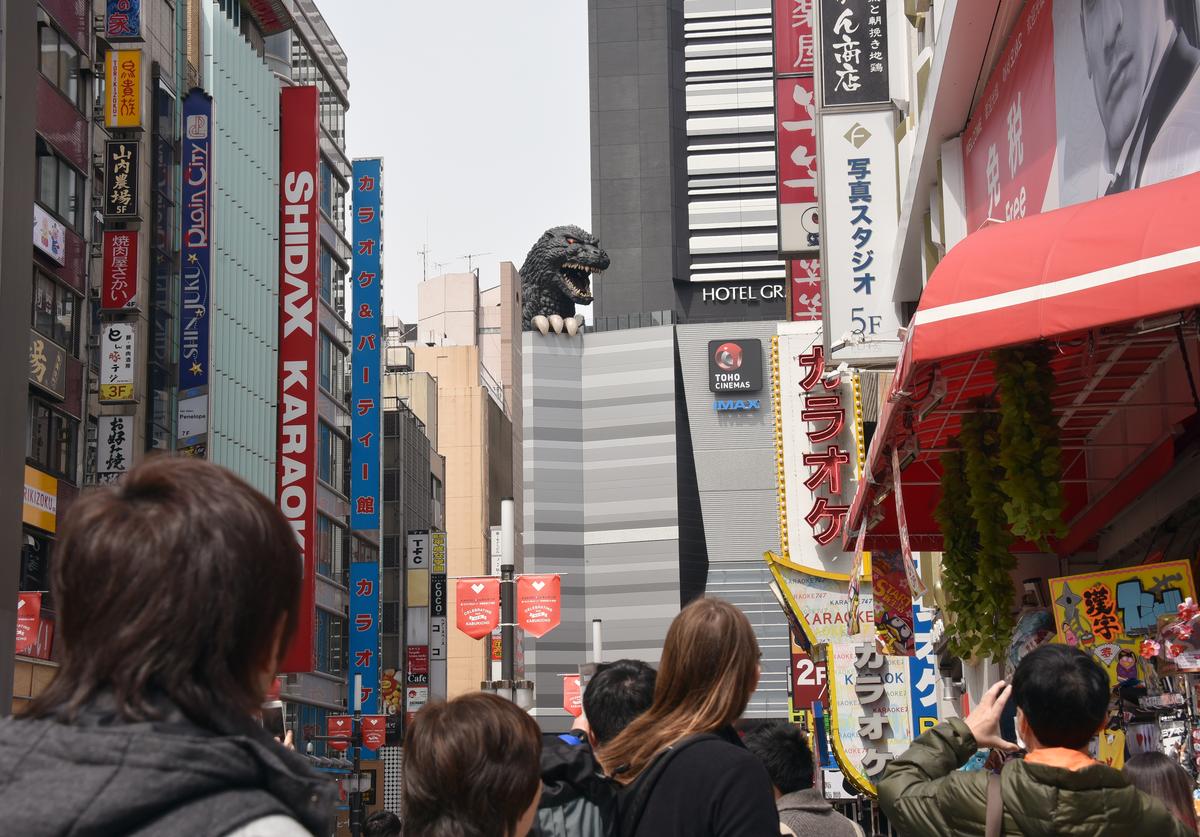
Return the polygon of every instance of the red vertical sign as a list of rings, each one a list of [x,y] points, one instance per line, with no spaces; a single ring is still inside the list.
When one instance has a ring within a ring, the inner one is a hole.
[[[123,310],[136,306],[136,298],[138,287],[138,232],[133,230],[106,230],[103,234],[103,271],[102,275],[101,310]]]
[[[329,749],[344,753],[349,748],[352,731],[352,717],[348,715],[329,715],[327,719],[327,736],[345,736],[344,740],[333,740],[327,742]]]
[[[386,715],[363,715],[362,720],[362,727],[363,747],[369,750],[377,750],[385,744],[386,736]]]
[[[17,607],[16,634],[15,654],[24,654],[28,651],[37,643],[41,624],[40,611],[42,594],[38,592],[21,592],[19,596]]]
[[[788,261],[791,284],[791,320],[796,321],[822,321],[822,298],[820,264],[819,258],[811,259],[792,259]]]
[[[285,87],[281,91],[280,140],[280,241],[280,303],[277,500],[293,529],[302,552],[303,576],[296,629],[281,665],[282,672],[311,672],[314,668],[317,438],[318,327],[316,293],[318,285],[318,95],[316,86]]]
[[[774,63],[776,76],[796,75],[812,75],[814,71],[815,48],[813,32],[813,12],[814,0],[774,0]]]
[[[517,578],[517,623],[527,633],[535,637],[541,637],[559,625],[561,606],[561,583],[559,575],[522,575]]]

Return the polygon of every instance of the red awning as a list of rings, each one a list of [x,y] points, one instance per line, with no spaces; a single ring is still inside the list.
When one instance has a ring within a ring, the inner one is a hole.
[[[867,547],[886,548],[898,542],[892,502],[881,502],[890,481],[890,451],[902,450],[905,503],[914,549],[940,550],[941,537],[932,515],[939,495],[940,455],[957,433],[970,399],[995,392],[990,350],[1048,340],[1057,354],[1052,362],[1058,385],[1054,399],[1062,431],[1069,535],[1059,547],[1062,554],[1077,550],[1128,501],[1130,488],[1152,484],[1173,462],[1172,428],[1196,412],[1175,325],[1193,319],[1200,295],[1200,173],[1012,222],[994,224],[966,238],[946,255],[930,279],[904,341],[889,397],[883,408],[846,528],[848,544],[871,507],[884,515],[868,532]],[[1191,365],[1200,368],[1195,327],[1185,329]],[[1156,380],[1154,393],[1144,386]]]

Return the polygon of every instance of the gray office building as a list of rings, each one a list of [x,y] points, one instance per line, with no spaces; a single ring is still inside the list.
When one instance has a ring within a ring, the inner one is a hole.
[[[626,325],[663,321],[668,311],[675,322],[708,322],[785,319],[787,282],[786,263],[778,258],[770,0],[645,0],[635,5],[589,0],[590,24],[593,230],[612,258],[612,266],[597,284],[594,312],[597,323]]]

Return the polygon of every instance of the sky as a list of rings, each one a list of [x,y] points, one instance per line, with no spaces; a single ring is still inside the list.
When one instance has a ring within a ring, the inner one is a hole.
[[[590,227],[590,168],[587,0],[520,0],[506,4],[481,0],[317,0],[317,5],[348,55],[350,84],[347,136],[349,157],[384,157],[384,195],[385,311],[416,322],[416,285],[422,280],[422,250],[428,247],[428,276],[467,270],[466,254],[485,253],[472,259],[485,288],[499,283],[498,262],[511,261],[519,268],[532,243],[548,227],[570,223]]]

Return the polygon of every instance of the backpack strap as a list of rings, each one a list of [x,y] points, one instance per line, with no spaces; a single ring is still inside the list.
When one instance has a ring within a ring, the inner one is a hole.
[[[1001,837],[1003,829],[1004,806],[1000,773],[989,773],[988,780],[985,837]]]
[[[709,733],[701,733],[681,739],[658,754],[650,764],[635,781],[625,788],[626,798],[622,806],[621,827],[620,834],[624,837],[633,837],[655,786],[671,760],[681,752],[694,744],[707,740],[724,740],[719,736]]]

